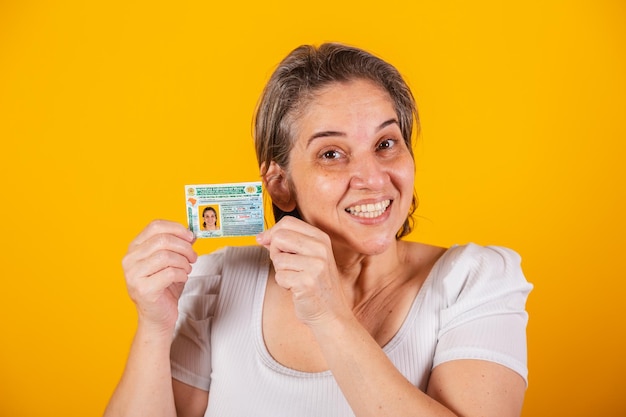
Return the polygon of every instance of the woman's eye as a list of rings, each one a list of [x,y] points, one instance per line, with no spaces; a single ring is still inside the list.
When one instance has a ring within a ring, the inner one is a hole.
[[[321,157],[324,159],[336,159],[340,157],[340,155],[338,151],[333,150],[329,150],[322,153]]]
[[[378,149],[381,150],[392,148],[396,143],[397,141],[393,139],[385,139],[378,144]]]

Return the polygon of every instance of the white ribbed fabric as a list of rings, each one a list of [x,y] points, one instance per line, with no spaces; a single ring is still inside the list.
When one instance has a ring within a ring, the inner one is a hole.
[[[195,265],[179,304],[180,316],[171,353],[173,377],[186,383],[211,392],[206,417],[237,417],[264,416],[272,417],[354,416],[330,372],[306,373],[287,368],[276,362],[265,348],[261,326],[263,301],[269,268],[268,252],[262,247],[227,247],[209,255],[201,256]],[[481,359],[503,364],[527,379],[526,352],[526,299],[532,287],[522,275],[519,255],[507,248],[470,244],[450,248],[438,261],[420,290],[401,328],[383,350],[394,364],[416,387],[425,390],[431,370],[440,363],[457,359]]]

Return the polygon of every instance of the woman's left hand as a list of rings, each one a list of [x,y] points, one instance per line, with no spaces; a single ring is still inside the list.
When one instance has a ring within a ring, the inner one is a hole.
[[[329,236],[317,228],[293,217],[286,216],[270,229],[265,231],[257,236],[257,242],[268,249],[275,271],[275,279],[279,286],[291,292],[297,316],[302,322],[312,327],[323,324],[345,314],[350,311],[341,286]]]

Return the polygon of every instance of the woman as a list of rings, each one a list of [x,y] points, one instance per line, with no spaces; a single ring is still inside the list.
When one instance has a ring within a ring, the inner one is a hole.
[[[203,221],[202,226],[202,230],[209,231],[218,230],[217,223],[217,213],[214,208],[209,206],[204,208],[202,213]]]
[[[394,67],[364,51],[337,44],[298,47],[281,62],[264,90],[255,118],[255,142],[261,174],[273,204],[277,224],[257,237],[259,246],[226,249],[198,258],[192,249],[193,235],[181,225],[163,221],[152,222],[132,243],[123,263],[129,290],[139,312],[138,328],[123,376],[105,415],[206,416],[519,416],[526,386],[525,300],[531,288],[520,271],[518,255],[506,248],[471,245],[443,248],[401,240],[411,229],[410,216],[414,208],[413,124],[417,119],[413,96]]]

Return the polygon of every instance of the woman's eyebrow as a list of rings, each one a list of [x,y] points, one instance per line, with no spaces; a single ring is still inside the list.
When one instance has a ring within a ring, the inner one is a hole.
[[[316,139],[326,137],[344,137],[348,135],[345,132],[328,130],[329,131],[322,131],[314,133],[307,141],[307,147]],[[381,130],[390,125],[395,124],[399,126],[399,121],[395,118],[387,120],[382,123],[376,128],[376,132]]]
[[[395,124],[399,126],[399,123],[397,119],[396,118],[392,118],[382,123],[376,130],[377,131],[379,131],[392,124]]]
[[[338,131],[320,131],[322,132],[317,132],[312,135],[308,140],[307,143],[307,147],[316,139],[326,137],[344,137],[348,135],[344,132]]]

